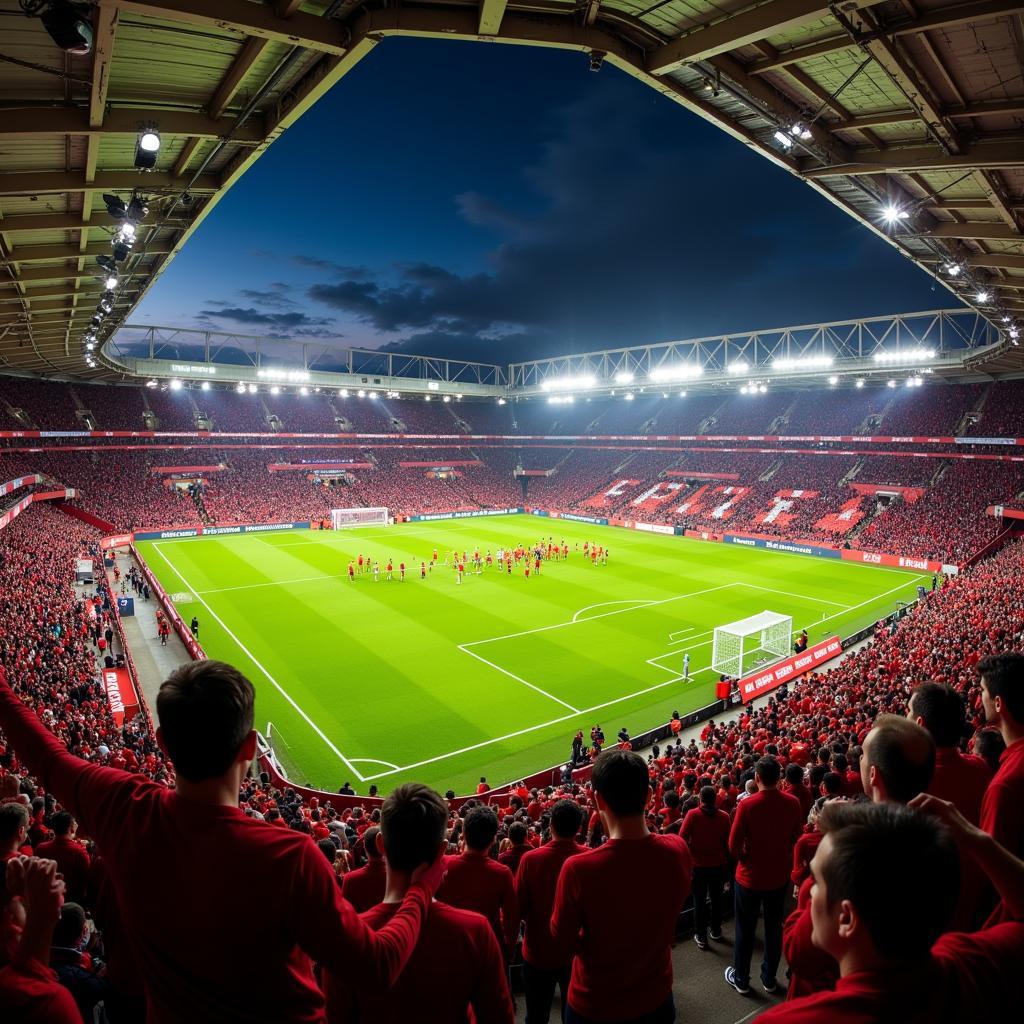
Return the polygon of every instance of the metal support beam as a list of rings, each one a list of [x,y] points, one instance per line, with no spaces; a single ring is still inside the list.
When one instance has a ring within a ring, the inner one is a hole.
[[[648,57],[647,68],[652,74],[663,75],[686,63],[707,59],[755,42],[788,29],[796,28],[820,20],[829,14],[829,5],[822,0],[771,0],[695,30],[655,50]]]
[[[338,22],[302,12],[296,12],[286,19],[279,17],[272,7],[243,0],[98,0],[105,7],[118,7],[124,12],[130,12],[207,28],[215,31],[236,33],[340,56],[347,52],[346,30]]]
[[[222,116],[241,86],[249,72],[268,44],[268,40],[257,37],[250,37],[245,42],[221,81],[208,106],[211,118],[218,119]]]
[[[974,181],[982,190],[993,207],[1003,220],[1005,225],[1013,229],[1014,233],[1019,232],[1019,224],[1012,208],[996,176],[988,171],[978,170],[973,175]]]
[[[0,260],[0,268],[24,263],[77,259],[110,254],[110,245],[103,242],[91,242],[83,250],[77,245],[50,245],[18,247],[9,260]],[[171,243],[167,240],[146,243],[146,254],[166,253],[170,251]]]
[[[880,31],[887,37],[901,37],[967,23],[978,24],[997,17],[1018,14],[1020,9],[1019,0],[974,0],[974,2],[939,9],[896,25],[887,25]],[[814,57],[847,49],[858,45],[846,34],[783,51],[773,57],[753,63],[749,70],[754,74],[761,74]]]
[[[985,240],[1014,240],[1024,242],[1024,238],[1018,231],[1005,224],[1000,224],[976,222],[964,223],[940,223],[922,234],[930,237]]]
[[[0,120],[0,136],[23,137],[27,138],[68,135],[136,136],[144,124],[156,123],[165,138],[177,136],[211,139],[226,138],[234,129],[234,120],[216,120],[206,114],[154,109],[116,108],[109,110],[101,125],[93,125],[91,111],[84,108],[55,107],[51,108],[28,107],[20,109],[5,109]],[[254,116],[232,136],[232,141],[242,145],[258,145],[264,139],[262,119]]]
[[[480,35],[489,36],[498,35],[507,5],[507,0],[480,0],[479,9],[479,25],[478,30]]]
[[[847,163],[824,167],[813,167],[814,158],[801,158],[800,169],[805,178],[816,179],[861,174],[889,174],[923,170],[944,170],[1009,167],[1024,163],[1024,141],[1000,142],[987,142],[983,140],[963,147],[958,154],[947,154],[937,147],[910,147],[880,153],[857,151],[854,159]]]
[[[91,191],[116,191],[127,192],[137,189],[150,193],[162,190],[178,191],[182,183],[170,173],[156,171],[144,175],[136,171],[119,171],[99,172],[92,181],[82,172],[26,171],[0,174],[0,196],[26,196]],[[194,194],[215,192],[219,187],[218,177],[212,174],[203,174],[189,190]]]

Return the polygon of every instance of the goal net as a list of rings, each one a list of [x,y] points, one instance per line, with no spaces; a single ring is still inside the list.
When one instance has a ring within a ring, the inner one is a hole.
[[[792,617],[766,610],[750,617],[715,628],[713,641],[712,670],[731,676],[740,677],[766,663],[787,656],[790,652],[790,645],[792,634]]]
[[[387,508],[345,508],[343,509],[332,509],[330,514],[332,530],[366,526],[387,526],[390,522]]]
[[[289,781],[297,785],[311,785],[310,781],[280,729],[271,722],[267,722],[266,737],[260,736],[262,750],[266,753],[280,774]]]

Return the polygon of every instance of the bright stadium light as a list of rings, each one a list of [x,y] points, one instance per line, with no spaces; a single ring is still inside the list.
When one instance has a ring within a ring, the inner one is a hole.
[[[499,406],[503,406],[507,404],[505,399],[504,398],[500,398],[496,401]]]
[[[201,382],[200,387],[202,391],[207,391],[211,390],[211,384],[207,379]]]
[[[146,126],[138,136],[134,160],[134,166],[141,170],[152,170],[155,166],[157,159],[157,155],[160,149],[161,141],[159,133],[155,126]]]
[[[239,382],[236,387],[236,392],[240,394],[245,393],[247,389],[245,383]]]
[[[357,392],[357,397],[361,398],[365,398],[366,396],[366,391],[363,389],[359,389]]]
[[[687,396],[687,391],[683,390],[682,389],[679,393],[679,397],[684,398]]]
[[[308,396],[310,392],[308,387],[302,386],[299,390],[300,395]]]
[[[172,391],[178,391],[182,389],[183,385],[181,381],[177,379],[172,379],[169,386]]]
[[[338,397],[345,398],[349,397],[349,393],[348,389],[344,388],[340,388],[338,392]]]
[[[794,143],[793,139],[785,132],[779,129],[774,132],[774,138],[786,151],[793,147]]]
[[[247,388],[248,393],[252,394],[256,394],[258,392],[258,388],[256,384],[250,383]]]
[[[727,373],[732,374],[743,374],[749,372],[750,367],[746,360],[740,359],[728,364],[726,368]]]
[[[627,385],[633,383],[635,376],[631,371],[621,371],[615,375],[615,383],[622,385]]]
[[[595,376],[590,374],[583,374],[579,375],[568,375],[556,378],[550,378],[544,381],[541,386],[542,390],[548,392],[554,391],[563,392],[578,390],[584,390],[596,386],[597,380]]]
[[[152,388],[156,388],[158,385],[158,380],[150,378],[146,383],[146,387]]]
[[[855,382],[855,387],[858,389],[862,389],[865,385],[864,379],[857,379]]]
[[[375,400],[379,398],[379,393],[375,391],[371,391],[368,396],[371,400]]]
[[[839,381],[839,377],[836,375],[832,375],[828,377],[828,382],[830,386],[836,386]]]
[[[897,382],[894,380],[888,380],[887,383],[887,387],[890,388],[894,388],[897,386]]]
[[[763,394],[767,393],[768,388],[765,384],[761,384],[758,388],[759,393]]]
[[[270,389],[270,394],[275,396],[280,394],[281,390],[280,386],[276,385],[272,385]]]
[[[113,290],[117,287],[118,279],[115,275],[111,275],[106,278],[104,282],[106,290]]]
[[[886,224],[891,225],[895,224],[902,220],[909,218],[910,214],[908,210],[893,203],[888,203],[881,211],[882,217]]]
[[[779,358],[772,361],[772,369],[781,372],[796,370],[828,368],[834,364],[834,357],[826,355],[809,355],[805,356]]]
[[[443,396],[443,402],[446,403],[450,403],[451,399],[451,396],[447,394]]]
[[[652,382],[665,383],[694,379],[703,375],[703,368],[697,364],[677,363],[660,366],[649,373],[649,378]]]
[[[936,357],[933,349],[918,348],[893,351],[874,352],[873,358],[876,363],[895,363],[918,362]]]
[[[633,401],[635,397],[633,393],[629,393],[625,394],[624,397],[626,401]]]
[[[955,277],[959,275],[961,271],[961,267],[955,263],[951,262],[946,265],[945,270],[950,277]]]
[[[740,393],[744,395],[750,393],[750,388],[746,385],[742,385],[740,389]]]
[[[986,303],[990,301],[991,297],[991,293],[985,290],[980,290],[975,297],[977,302],[982,303]]]

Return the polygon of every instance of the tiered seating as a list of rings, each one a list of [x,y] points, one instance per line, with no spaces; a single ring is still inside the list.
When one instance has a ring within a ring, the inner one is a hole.
[[[1024,437],[1024,403],[1021,399],[1021,385],[1019,381],[1007,382],[1000,381],[992,384],[985,401],[980,420],[967,431],[967,435],[981,437]]]
[[[252,431],[257,432],[269,432],[270,428],[267,422],[263,405],[263,396],[259,394],[240,394],[233,391],[222,391],[213,390],[206,392],[199,392],[194,397],[199,408],[212,422],[212,430],[222,432]]]
[[[827,392],[809,391],[801,394],[796,404],[791,411],[783,434],[794,436],[821,435],[827,436],[856,434],[869,415],[880,413],[887,400],[887,390],[855,389],[832,389]]]
[[[267,393],[264,397],[265,404],[270,413],[279,417],[284,432],[293,433],[334,433],[339,429],[335,419],[335,414],[325,394],[313,392],[307,395],[295,394],[284,394],[274,395]]]
[[[155,388],[146,390],[145,396],[152,411],[158,419],[158,429],[162,431],[183,431],[190,432],[196,430],[192,400],[192,391],[168,391]],[[208,393],[200,391],[197,396],[201,401],[200,408],[206,408],[205,398]]]
[[[84,430],[83,422],[76,416],[76,407],[67,384],[23,378],[0,377],[0,398],[12,407],[24,410],[38,429],[63,430]],[[18,424],[14,429],[19,429],[22,425]]]
[[[930,386],[921,388],[896,390],[893,405],[884,417],[878,433],[885,435],[899,436],[914,435],[922,436],[949,435],[958,427],[965,414],[975,408],[988,385],[982,384],[951,386]]]
[[[141,389],[137,387],[122,387],[95,385],[75,384],[75,390],[85,407],[92,415],[100,430],[139,431],[147,429],[143,416],[144,408]]]
[[[941,461],[934,458],[917,458],[913,457],[874,455],[869,454],[864,460],[864,464],[856,476],[857,482],[862,483],[910,486],[925,486],[941,468]]]
[[[922,499],[912,504],[900,501],[874,520],[857,539],[856,546],[868,549],[886,550],[956,563],[964,561],[996,535],[999,529],[997,520],[985,515],[985,509],[992,504],[1012,504],[1024,487],[1024,467],[1016,463],[951,461],[943,477]]]
[[[459,402],[452,404],[442,402],[436,399],[429,402],[418,399],[387,399],[383,402],[385,411],[405,425],[405,433],[461,434],[455,416],[461,417],[469,405]]]
[[[768,433],[770,424],[794,403],[794,392],[776,390],[772,388],[765,394],[747,395],[735,394],[724,402],[718,413],[718,420],[711,432],[717,434],[763,435]]]

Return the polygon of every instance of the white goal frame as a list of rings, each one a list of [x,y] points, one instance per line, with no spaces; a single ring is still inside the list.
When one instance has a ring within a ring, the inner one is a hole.
[[[353,528],[365,526],[388,526],[391,522],[388,509],[383,507],[374,507],[370,508],[358,507],[352,508],[331,509],[330,514],[331,528],[335,530]]]
[[[768,661],[775,661],[789,654],[793,631],[792,616],[766,610],[747,618],[715,628],[713,640],[712,665],[713,670],[732,677],[740,677],[750,670]]]

